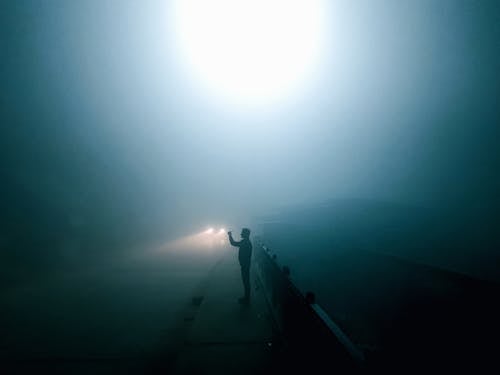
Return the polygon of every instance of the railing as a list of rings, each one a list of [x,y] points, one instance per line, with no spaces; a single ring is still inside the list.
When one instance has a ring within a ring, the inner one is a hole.
[[[364,367],[364,355],[348,338],[321,307],[315,303],[315,295],[309,291],[305,296],[290,280],[290,270],[287,266],[280,268],[277,262],[277,256],[257,238],[254,242],[253,261],[253,269],[262,286],[267,301],[277,327],[281,341],[281,350],[287,358],[286,362],[291,369],[310,368],[320,366],[342,370],[351,373]]]

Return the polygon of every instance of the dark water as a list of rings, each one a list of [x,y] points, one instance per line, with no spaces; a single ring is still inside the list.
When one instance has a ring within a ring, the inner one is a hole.
[[[291,279],[304,292],[313,290],[319,303],[357,346],[363,349],[370,363],[417,363],[450,368],[468,366],[473,369],[491,365],[500,328],[497,318],[500,314],[497,304],[500,296],[500,286],[496,282],[484,280],[464,265],[461,272],[455,271],[461,263],[451,257],[448,261],[436,244],[445,242],[445,238],[431,241],[431,235],[427,231],[427,237],[413,235],[423,228],[432,228],[432,218],[421,213],[399,221],[394,208],[384,207],[388,215],[378,214],[382,218],[378,224],[367,220],[376,213],[372,206],[362,210],[359,206],[350,212],[351,216],[337,214],[324,208],[291,211],[275,216],[273,221],[261,226],[264,241],[278,257],[279,265],[291,267]],[[439,233],[440,228],[433,227],[434,233]],[[430,247],[419,253],[418,248]]]

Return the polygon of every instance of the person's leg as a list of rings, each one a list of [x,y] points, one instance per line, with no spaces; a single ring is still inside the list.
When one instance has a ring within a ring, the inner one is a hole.
[[[248,300],[250,297],[250,265],[242,265],[241,268],[241,272],[244,289],[245,293],[244,298]]]

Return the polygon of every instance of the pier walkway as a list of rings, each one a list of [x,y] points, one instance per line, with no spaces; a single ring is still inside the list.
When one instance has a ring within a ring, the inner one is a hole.
[[[0,373],[5,374],[49,373],[54,374],[141,374],[145,373],[210,374],[253,374],[265,371],[271,360],[273,325],[261,290],[256,290],[254,280],[251,304],[243,307],[238,302],[242,289],[236,250],[225,245],[209,249],[182,249],[177,251],[137,253],[133,256],[101,263],[87,269],[66,270],[0,290]]]
[[[234,251],[227,251],[222,256],[221,260],[212,270],[200,299],[199,309],[192,315],[192,324],[186,337],[180,348],[179,354],[175,367],[175,373],[182,374],[260,374],[271,368],[272,361],[273,329],[272,318],[268,310],[262,289],[258,287],[258,283],[253,278],[251,303],[247,305],[240,305],[237,300],[242,293],[242,286],[239,268]],[[195,297],[194,303],[198,302]]]

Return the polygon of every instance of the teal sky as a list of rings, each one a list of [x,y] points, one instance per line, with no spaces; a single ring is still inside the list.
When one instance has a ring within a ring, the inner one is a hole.
[[[499,134],[500,8],[497,1],[339,1],[329,19],[324,55],[316,80],[283,105],[259,111],[241,110],[213,100],[185,75],[170,33],[168,3],[157,1],[3,1],[0,7],[0,65],[1,165],[2,195],[5,201],[3,242],[10,243],[16,226],[37,226],[38,221],[52,221],[51,231],[61,226],[63,232],[108,227],[116,232],[123,225],[174,231],[216,220],[220,222],[241,221],[279,205],[314,202],[335,198],[359,198],[392,201],[464,214],[463,220],[480,220],[492,233],[497,225],[494,217],[499,207]]]

